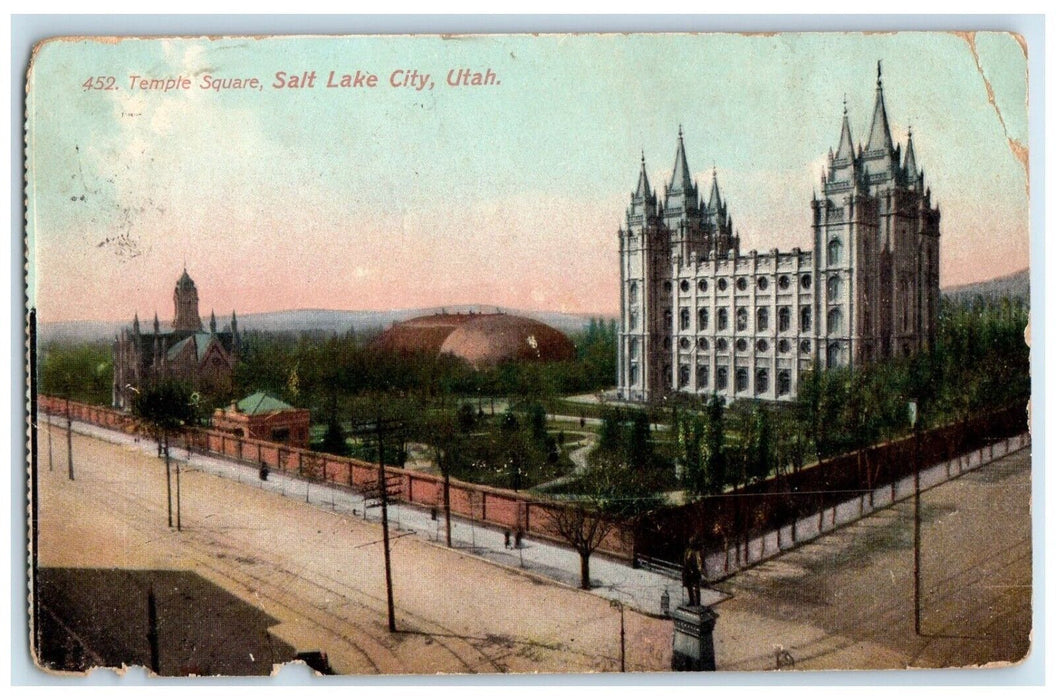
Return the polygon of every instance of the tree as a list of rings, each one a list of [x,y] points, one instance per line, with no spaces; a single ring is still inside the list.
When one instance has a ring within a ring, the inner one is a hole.
[[[712,494],[721,493],[727,482],[727,456],[725,446],[724,401],[716,395],[712,395],[708,402],[706,409],[707,422],[704,434],[704,453],[703,464],[705,476],[705,492]]]
[[[340,423],[335,416],[330,418],[327,423],[327,428],[321,445],[322,451],[339,456],[348,456],[349,450],[344,431]]]
[[[165,381],[145,388],[135,395],[133,406],[133,414],[148,425],[162,448],[165,462],[167,487],[168,523],[171,528],[173,523],[172,513],[173,509],[172,500],[171,465],[169,447],[170,437],[185,426],[195,424],[197,420],[197,406],[190,391],[185,385],[170,381]],[[178,530],[182,528],[180,512],[180,469],[177,461],[176,472],[176,525]]]
[[[622,435],[621,428],[622,418],[619,409],[604,407],[602,414],[602,421],[596,450],[600,453],[611,456],[617,456],[621,448]]]
[[[683,482],[691,492],[698,495],[706,492],[706,473],[703,460],[705,450],[704,443],[704,436],[705,428],[703,419],[699,414],[684,412],[678,422],[676,439],[678,452],[677,457],[682,466],[683,472]]]
[[[632,412],[630,430],[627,438],[626,461],[633,467],[644,470],[654,467],[654,457],[653,446],[650,436],[649,420],[648,415],[643,411],[637,410]]]
[[[755,480],[765,479],[770,473],[773,462],[773,445],[769,415],[766,409],[762,406],[756,406],[752,415],[752,422],[751,439],[749,443],[748,476]]]
[[[591,555],[619,523],[629,521],[658,506],[662,501],[649,472],[605,457],[581,475],[575,482],[576,495],[567,502],[554,505],[547,510],[556,531],[580,556],[580,587],[585,590],[591,589],[589,562]]]
[[[109,405],[112,398],[113,367],[110,348],[98,343],[87,343],[78,345],[49,343],[41,350],[40,391],[45,394],[98,405]]]
[[[458,426],[461,433],[470,433],[476,427],[477,413],[471,403],[466,402],[459,405],[457,413]]]

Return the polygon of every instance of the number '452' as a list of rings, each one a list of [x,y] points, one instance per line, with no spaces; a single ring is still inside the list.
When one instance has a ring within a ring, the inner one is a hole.
[[[99,76],[88,78],[82,85],[82,90],[116,90],[116,78],[113,76]]]

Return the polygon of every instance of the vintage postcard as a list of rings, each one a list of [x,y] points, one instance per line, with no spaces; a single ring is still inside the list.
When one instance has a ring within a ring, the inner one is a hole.
[[[321,674],[469,674],[952,668],[1016,665],[1031,653],[1032,589],[1029,297],[1028,44],[1014,33],[860,33],[54,38],[36,46],[26,83],[27,286],[30,351],[30,644],[37,666],[55,674],[140,666],[159,676],[265,675],[298,660]]]

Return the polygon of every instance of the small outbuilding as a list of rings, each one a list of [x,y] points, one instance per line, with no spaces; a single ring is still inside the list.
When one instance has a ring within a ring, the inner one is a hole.
[[[257,392],[222,409],[216,409],[212,418],[212,428],[243,437],[282,443],[307,449],[309,441],[310,411],[294,407],[275,397],[263,392]]]

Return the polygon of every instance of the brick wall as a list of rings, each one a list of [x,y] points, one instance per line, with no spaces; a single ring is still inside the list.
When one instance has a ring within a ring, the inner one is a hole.
[[[257,465],[264,464],[273,470],[328,482],[337,486],[350,487],[357,491],[376,484],[378,477],[377,464],[316,452],[287,445],[206,429],[194,428],[185,430],[172,443],[177,446]],[[528,535],[561,542],[547,512],[564,506],[523,493],[467,483],[452,478],[450,482],[451,513],[485,524],[513,531],[519,528]],[[400,500],[425,507],[441,507],[443,503],[443,477],[387,466],[386,473],[389,479],[399,484]],[[129,433],[138,432],[150,438],[149,430],[129,414],[111,409],[70,401],[70,415],[76,420]],[[604,541],[600,551],[612,556],[629,560],[633,554],[630,545],[633,540],[626,532],[614,531]],[[37,400],[40,410],[65,416],[66,400],[41,395]]]
[[[661,509],[635,522],[616,527],[606,536],[599,550],[611,556],[632,560],[637,553],[674,562],[680,560],[683,547],[693,534],[701,536],[706,550],[719,550],[742,536],[746,539],[788,524],[808,514],[820,512],[862,490],[885,485],[913,473],[915,441],[911,436],[828,459],[792,474],[778,476],[683,506]],[[188,429],[173,444],[291,473],[358,490],[377,483],[377,464],[204,429]],[[497,527],[522,530],[532,536],[561,541],[549,512],[565,506],[523,493],[450,480],[451,513]],[[920,465],[935,464],[1024,431],[1027,426],[1026,404],[1021,403],[987,415],[922,432],[919,437]],[[443,477],[387,466],[387,477],[399,484],[400,500],[425,507],[443,505]],[[69,408],[73,419],[112,429],[150,434],[133,416],[115,410],[70,401]],[[37,400],[41,410],[64,416],[66,401],[42,395]]]

